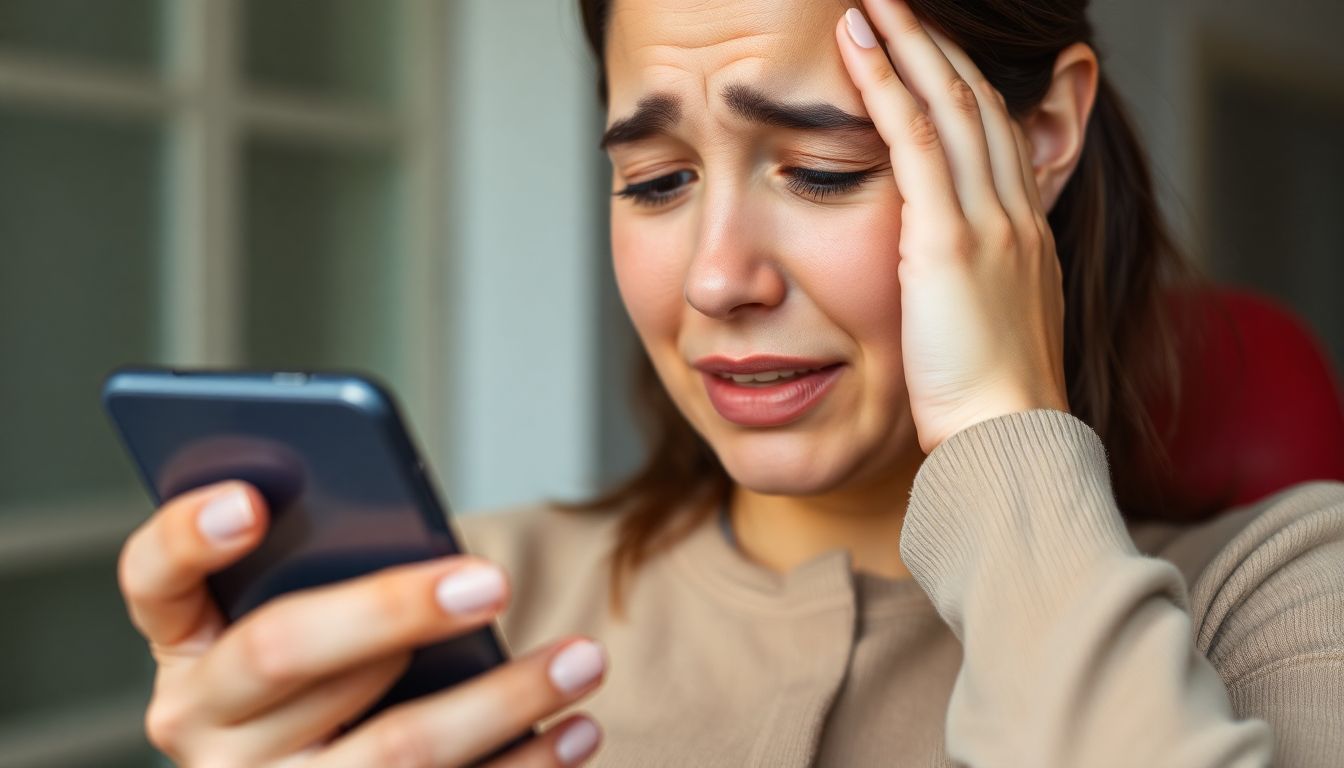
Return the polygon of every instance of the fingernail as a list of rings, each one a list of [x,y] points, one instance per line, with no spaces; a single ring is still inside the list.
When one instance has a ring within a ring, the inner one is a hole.
[[[860,11],[854,8],[850,8],[845,13],[845,18],[847,29],[853,41],[862,48],[872,48],[877,45],[877,41],[871,28]]]
[[[485,565],[471,565],[456,571],[442,578],[436,588],[436,597],[439,603],[447,612],[455,614],[467,614],[481,610],[499,601],[503,597],[505,585],[502,574],[496,567]]]
[[[252,526],[255,518],[247,495],[243,490],[234,489],[228,491],[207,503],[199,513],[197,521],[198,529],[208,538],[216,542],[222,543],[237,536]]]
[[[600,734],[599,730],[595,723],[585,718],[577,721],[569,726],[557,741],[555,750],[558,759],[564,765],[574,765],[591,754],[598,742]]]
[[[571,643],[555,657],[549,668],[549,675],[554,685],[564,693],[572,693],[586,686],[602,674],[606,663],[604,651],[595,642],[584,640]]]

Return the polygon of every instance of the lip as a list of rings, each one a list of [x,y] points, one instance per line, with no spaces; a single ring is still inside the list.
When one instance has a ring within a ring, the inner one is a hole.
[[[719,374],[752,374],[775,370],[820,368],[837,364],[837,360],[781,356],[757,355],[735,360],[724,356],[709,356],[700,358],[692,363],[693,367],[706,373]]]
[[[781,426],[798,420],[818,404],[830,389],[845,367],[842,363],[830,360],[775,356],[754,356],[736,360],[724,357],[701,358],[692,365],[701,372],[709,401],[722,418],[741,426],[754,427]],[[727,374],[752,374],[775,370],[803,369],[820,368],[813,372],[768,384],[743,385],[721,377]]]

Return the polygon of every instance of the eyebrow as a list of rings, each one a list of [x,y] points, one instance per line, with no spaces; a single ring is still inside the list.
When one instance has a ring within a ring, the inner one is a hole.
[[[843,134],[871,134],[876,130],[873,122],[867,118],[851,114],[830,103],[789,103],[777,101],[759,89],[743,84],[730,84],[723,89],[721,96],[732,112],[754,124],[797,130]],[[681,119],[681,103],[677,96],[666,93],[654,93],[640,99],[633,115],[616,120],[604,133],[598,147],[605,150],[617,145],[631,143],[669,132]]]

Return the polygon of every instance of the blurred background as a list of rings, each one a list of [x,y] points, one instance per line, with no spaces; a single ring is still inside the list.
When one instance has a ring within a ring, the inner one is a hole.
[[[398,392],[452,507],[469,512],[547,497],[579,497],[631,468],[641,453],[626,412],[626,367],[634,343],[609,274],[607,235],[609,164],[595,146],[604,122],[572,0],[0,0],[0,506],[0,766],[157,766],[141,732],[151,665],[116,592],[114,565],[120,542],[150,508],[98,405],[100,378],[118,363],[360,368],[379,374]],[[1153,156],[1166,210],[1183,242],[1226,283],[1248,286],[1291,307],[1317,332],[1337,368],[1344,355],[1344,117],[1344,6],[1334,0],[1265,3],[1254,0],[1098,0],[1093,4],[1105,66],[1130,101]]]

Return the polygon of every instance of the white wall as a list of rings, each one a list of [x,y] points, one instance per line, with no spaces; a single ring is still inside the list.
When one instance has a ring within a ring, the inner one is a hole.
[[[1200,143],[1205,140],[1200,101],[1199,67],[1204,44],[1216,45],[1225,53],[1245,60],[1246,67],[1295,82],[1339,90],[1344,77],[1344,46],[1339,45],[1344,23],[1344,4],[1337,0],[1293,0],[1286,2],[1247,0],[1094,0],[1091,13],[1103,52],[1103,66],[1130,103],[1153,157],[1158,184],[1175,230],[1202,257],[1198,220],[1201,193]]]
[[[447,62],[450,72],[447,224],[449,248],[445,293],[449,298],[450,344],[445,356],[451,403],[444,427],[450,436],[444,493],[450,505],[461,511],[585,493],[593,487],[597,465],[598,281],[595,277],[607,253],[598,208],[607,202],[595,193],[605,182],[604,157],[596,148],[603,117],[597,106],[591,66],[583,44],[575,0],[453,0]]]

